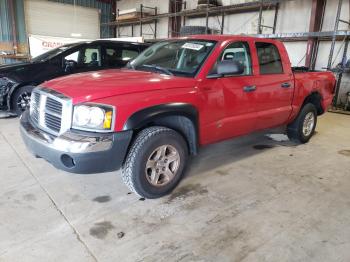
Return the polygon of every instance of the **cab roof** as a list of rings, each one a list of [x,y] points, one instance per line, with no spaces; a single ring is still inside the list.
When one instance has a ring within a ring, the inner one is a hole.
[[[211,34],[206,35],[202,34],[204,35],[192,35],[176,38],[179,39],[197,39],[215,41],[219,41],[236,40],[234,39],[239,40],[260,40],[260,41],[264,38],[255,37],[247,35],[209,35]],[[268,40],[272,40],[274,39],[270,39]]]

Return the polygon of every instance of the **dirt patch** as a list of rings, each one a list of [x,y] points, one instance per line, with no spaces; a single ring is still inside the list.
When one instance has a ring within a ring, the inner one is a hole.
[[[229,170],[224,170],[220,169],[216,171],[215,172],[221,176],[226,176],[230,174]]]
[[[23,199],[26,201],[36,201],[37,200],[35,195],[33,194],[25,194],[24,196],[23,194]]]
[[[94,202],[102,203],[109,202],[111,199],[111,197],[107,195],[103,196],[99,196],[93,199]]]
[[[115,228],[114,227],[110,221],[106,221],[102,222],[96,223],[95,224],[91,229],[90,227],[90,235],[98,239],[104,239],[111,230]]]
[[[350,150],[341,150],[339,151],[338,152],[338,153],[345,156],[349,156],[350,158]]]
[[[170,203],[176,199],[185,199],[190,196],[200,195],[207,194],[208,192],[208,190],[206,188],[199,184],[190,184],[179,188],[172,193],[169,197],[167,201],[167,203]]]
[[[262,144],[260,145],[254,145],[253,148],[257,150],[261,150],[273,148],[275,146],[271,145],[266,145]]]
[[[75,194],[71,196],[71,202],[76,202],[80,200],[80,196],[77,194]]]
[[[117,235],[117,236],[119,239],[124,237],[125,235],[125,233],[121,231],[122,232],[118,232]]]

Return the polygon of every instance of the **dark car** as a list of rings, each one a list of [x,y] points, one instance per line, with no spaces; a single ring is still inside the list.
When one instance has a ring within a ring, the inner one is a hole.
[[[146,43],[136,43],[107,40],[96,40],[98,41],[72,43],[54,49],[34,58],[29,62],[0,66],[0,109],[9,111],[19,115],[28,107],[32,90],[34,86],[41,84],[43,82],[57,77],[76,73],[106,69],[124,67],[127,63],[150,45]]]

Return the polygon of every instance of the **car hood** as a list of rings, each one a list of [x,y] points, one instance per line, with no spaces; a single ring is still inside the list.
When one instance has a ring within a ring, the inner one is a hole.
[[[114,69],[110,70],[107,70],[83,73],[57,78],[53,80],[45,82],[41,86],[54,90],[67,96],[72,98],[74,104],[84,102],[92,101],[103,98],[120,95],[166,89],[192,87],[194,86],[195,80],[191,78],[178,77],[150,72],[130,70],[128,69]]]
[[[28,62],[26,63],[16,63],[12,64],[0,65],[0,76],[7,76],[8,73],[13,73],[20,72],[27,69],[28,68],[33,66],[33,64]]]
[[[8,64],[0,65],[0,71],[5,71],[14,69],[19,68],[21,67],[30,65],[30,63],[29,62],[26,62],[22,63],[18,63]]]

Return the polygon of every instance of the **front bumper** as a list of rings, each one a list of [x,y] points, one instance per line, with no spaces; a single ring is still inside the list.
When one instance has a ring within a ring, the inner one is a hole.
[[[41,130],[34,126],[30,121],[28,110],[22,114],[20,127],[22,137],[28,149],[36,156],[43,158],[59,169],[70,172],[84,174],[106,172],[116,170],[120,168],[125,158],[132,136],[132,131],[119,132],[110,134],[105,134],[68,131],[60,136],[56,137]]]

